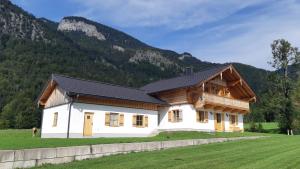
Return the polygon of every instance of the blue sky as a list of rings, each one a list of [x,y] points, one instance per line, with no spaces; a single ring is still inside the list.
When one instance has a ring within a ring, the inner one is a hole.
[[[233,62],[239,62],[266,69],[272,69],[267,62],[271,60],[271,52],[270,45],[274,39],[284,38],[288,40],[295,46],[300,47],[300,0],[253,0],[249,1],[241,0],[223,0],[225,1],[213,0],[118,0],[12,0],[12,2],[38,17],[44,17],[51,20],[58,21],[65,16],[82,16],[113,27],[123,31],[137,38],[146,43],[156,47],[173,50],[181,53],[186,51],[190,53],[201,60],[220,63]]]

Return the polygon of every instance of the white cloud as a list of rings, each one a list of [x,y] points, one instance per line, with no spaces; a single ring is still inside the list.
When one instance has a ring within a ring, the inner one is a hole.
[[[215,1],[209,0],[132,0],[75,0],[77,4],[82,6],[81,10],[77,14],[94,20],[110,24],[120,28],[130,30],[130,29],[139,30],[139,28],[153,28],[152,34],[166,34],[170,37],[162,36],[154,36],[158,40],[148,39],[142,36],[143,30],[139,32],[141,40],[146,42],[153,41],[159,42],[157,47],[160,47],[181,52],[185,51],[189,52],[203,60],[215,62],[240,62],[256,66],[262,68],[271,69],[267,62],[271,60],[271,52],[270,45],[274,39],[283,38],[288,40],[295,46],[300,46],[300,5],[298,0],[287,0],[283,1],[271,0],[250,0],[252,1],[238,0]],[[162,28],[169,33],[159,32]]]
[[[205,39],[211,34],[232,35],[232,37],[221,39],[219,41],[215,37],[215,42],[210,44],[194,43],[199,45],[189,49],[195,56],[203,56],[208,60],[216,62],[240,62],[256,66],[262,68],[271,69],[271,66],[266,62],[271,61],[271,51],[270,44],[276,39],[283,38],[288,40],[295,46],[300,46],[300,33],[299,29],[300,25],[300,4],[295,3],[295,1],[285,1],[283,2],[274,4],[264,9],[262,13],[255,14],[254,16],[248,17],[246,21],[242,21],[231,23],[227,23],[212,29],[204,34],[200,34],[200,37]],[[244,31],[239,34],[232,34],[232,32],[237,32],[240,31]]]
[[[107,20],[114,25],[117,25],[121,27],[159,27],[161,26],[176,30],[190,28],[225,17],[240,9],[257,2],[257,0],[248,1],[240,0],[213,1],[209,0],[136,0],[83,0],[74,0],[82,6],[82,10],[75,14],[98,20]]]

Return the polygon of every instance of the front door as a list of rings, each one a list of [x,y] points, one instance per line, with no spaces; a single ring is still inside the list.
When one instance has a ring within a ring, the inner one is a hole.
[[[223,131],[224,117],[223,118],[224,114],[220,113],[215,113],[214,119],[215,123],[215,130],[218,131]]]
[[[84,123],[83,136],[92,136],[92,132],[93,120],[93,113],[89,113],[87,111],[84,115]]]

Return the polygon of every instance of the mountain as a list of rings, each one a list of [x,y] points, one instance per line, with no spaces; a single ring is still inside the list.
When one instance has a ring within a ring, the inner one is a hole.
[[[138,87],[150,82],[161,79],[177,76],[184,73],[186,67],[192,67],[195,72],[217,65],[218,64],[206,62],[198,59],[187,52],[180,54],[170,50],[161,49],[150,46],[131,36],[125,33],[99,23],[80,17],[65,17],[58,23],[52,21],[45,18],[37,18],[6,0],[0,0],[0,94],[0,128],[8,127],[15,128],[27,128],[40,125],[40,111],[36,106],[36,100],[47,80],[52,73],[62,74],[87,79],[91,79],[120,85]],[[264,86],[264,81],[268,72],[262,69],[258,69],[252,66],[237,63],[233,63],[249,83],[252,88],[259,93]]]

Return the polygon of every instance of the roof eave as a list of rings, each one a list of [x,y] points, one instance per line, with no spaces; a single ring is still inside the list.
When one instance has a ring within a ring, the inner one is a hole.
[[[138,100],[130,99],[117,98],[111,97],[103,96],[88,94],[73,92],[67,92],[67,95],[70,97],[75,98],[75,97],[77,98],[81,96],[86,96],[96,98],[109,99],[120,100],[124,100],[138,102],[151,104],[155,104],[165,106],[169,105],[169,104],[163,101],[159,100],[162,103],[154,102],[150,102]],[[151,95],[150,97],[152,97]]]

